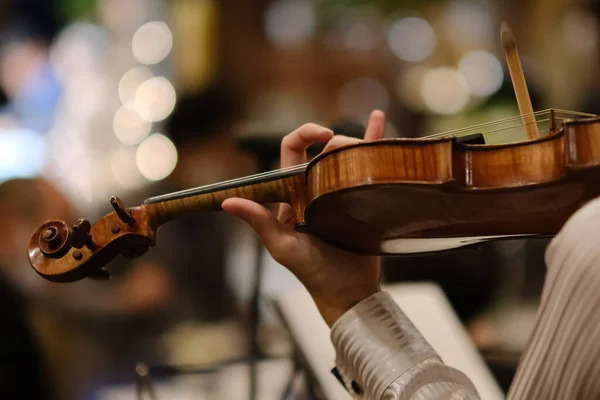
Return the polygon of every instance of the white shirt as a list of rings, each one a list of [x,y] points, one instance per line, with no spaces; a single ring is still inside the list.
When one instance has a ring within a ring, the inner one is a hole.
[[[573,215],[550,244],[546,252],[547,276],[534,329],[519,366],[508,395],[509,400],[600,399],[600,292],[600,199],[595,199]],[[346,387],[357,399],[390,400],[479,399],[476,389],[468,378],[459,371],[446,365],[387,293],[382,291],[362,301],[341,317],[332,327],[331,338],[337,353],[336,365]]]

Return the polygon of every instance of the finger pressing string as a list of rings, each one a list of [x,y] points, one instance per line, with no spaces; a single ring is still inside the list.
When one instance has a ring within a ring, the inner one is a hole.
[[[323,153],[334,149],[340,147],[349,145],[356,144],[363,142],[363,140],[349,137],[342,135],[336,135],[328,142],[323,151]]]
[[[385,115],[382,111],[378,110],[374,110],[370,116],[368,125],[365,134],[364,139],[367,141],[371,141],[381,139],[385,136]]]
[[[314,143],[323,143],[328,141],[334,134],[332,130],[315,124],[310,123],[302,126],[283,138],[281,150],[281,167],[284,168],[306,162],[306,149]]]

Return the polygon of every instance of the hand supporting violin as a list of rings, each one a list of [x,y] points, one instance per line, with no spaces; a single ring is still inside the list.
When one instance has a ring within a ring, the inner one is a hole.
[[[332,329],[331,338],[337,353],[336,364],[347,389],[357,395],[363,393],[370,398],[384,399],[382,388],[392,387],[391,383],[402,378],[386,371],[377,371],[384,357],[384,364],[398,371],[413,370],[419,374],[427,374],[429,369],[443,370],[443,380],[452,384],[451,388],[436,385],[429,390],[435,390],[435,395],[429,398],[440,398],[454,391],[465,399],[477,399],[476,390],[466,376],[458,371],[443,365],[439,357],[388,295],[380,289],[381,264],[380,257],[355,254],[332,246],[309,234],[295,231],[296,214],[288,204],[281,205],[277,216],[258,203],[239,198],[230,198],[222,203],[223,209],[243,219],[255,230],[274,259],[289,269],[307,288],[324,320]],[[288,135],[282,140],[281,155],[282,168],[306,162],[306,149],[315,142],[327,142],[324,152],[359,140],[339,135],[335,136],[331,130],[312,124],[307,124]],[[363,140],[368,141],[384,138],[385,116],[381,111],[373,111]],[[367,382],[366,376],[375,377]],[[409,378],[405,383],[414,384]]]
[[[362,255],[345,251],[327,244],[312,235],[297,232],[294,228],[296,221],[295,214],[289,204],[281,204],[277,216],[260,204],[240,198],[231,198],[222,202],[222,208],[246,221],[258,234],[272,257],[291,271],[305,286],[314,300],[323,318],[330,327],[347,311],[359,302],[380,290],[381,263],[379,257]],[[327,142],[324,152],[343,145],[355,143],[361,140],[335,134],[329,129],[313,124],[306,124],[284,137],[281,147],[281,168],[288,167],[306,162],[306,150],[311,144]],[[365,142],[380,139],[384,137],[385,115],[380,111],[374,111],[371,115],[364,137]]]

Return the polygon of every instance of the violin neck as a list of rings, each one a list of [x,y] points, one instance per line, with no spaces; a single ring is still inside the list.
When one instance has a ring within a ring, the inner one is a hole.
[[[261,204],[276,203],[288,203],[294,205],[305,198],[304,193],[305,183],[304,174],[307,166],[303,164],[298,166],[269,172],[186,190],[158,196],[144,200],[144,208],[155,217],[155,222],[158,226],[175,219],[204,212],[222,210],[221,205],[226,199],[235,197],[251,200]]]

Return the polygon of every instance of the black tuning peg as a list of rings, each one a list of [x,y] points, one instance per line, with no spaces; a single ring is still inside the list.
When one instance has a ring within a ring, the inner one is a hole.
[[[79,219],[72,228],[71,243],[72,247],[79,249],[86,246],[92,250],[95,245],[90,234],[91,228],[91,224],[88,220],[84,219]]]
[[[123,222],[131,226],[135,225],[135,220],[130,212],[119,198],[115,196],[110,198],[110,202],[116,213]]]

